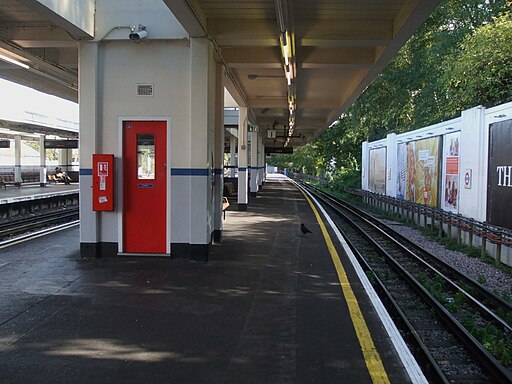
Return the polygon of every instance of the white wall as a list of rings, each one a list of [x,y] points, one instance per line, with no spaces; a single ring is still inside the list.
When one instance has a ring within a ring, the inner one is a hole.
[[[171,243],[208,244],[213,230],[211,182],[209,175],[173,174],[171,170],[209,170],[214,143],[215,109],[214,64],[211,43],[206,39],[187,39],[184,30],[161,0],[129,0],[125,1],[97,0],[96,41],[80,44],[81,63],[88,66],[80,80],[84,83],[97,76],[97,81],[80,88],[81,110],[86,123],[81,125],[81,135],[84,145],[81,161],[81,168],[91,168],[91,153],[113,153],[117,158],[118,171],[116,197],[118,202],[122,202],[122,161],[120,157],[122,135],[119,120],[123,118],[147,119],[170,119],[171,124],[168,145],[170,152],[169,176],[170,182],[170,200],[169,213],[171,229],[170,238]],[[82,220],[89,225],[81,229],[81,242],[119,242],[121,233],[120,228],[121,207],[118,203],[114,212],[104,212],[100,214],[90,211],[90,193],[84,193]],[[145,24],[149,36],[138,45],[128,39],[130,30],[124,26]],[[153,84],[154,96],[137,96],[137,84]],[[91,176],[82,177],[81,190],[90,190]]]
[[[187,118],[190,110],[189,63],[189,47],[183,42],[158,42],[144,43],[137,45],[129,41],[112,41],[103,43],[100,58],[101,77],[99,95],[101,101],[100,130],[101,152],[117,154],[121,144],[117,129],[119,116],[140,118],[142,117],[161,118],[171,117],[170,143],[171,163],[168,168],[175,167],[187,159],[187,148],[190,148],[190,122]],[[121,212],[114,212],[111,214],[103,213],[102,241],[117,242],[117,215]],[[141,83],[153,84],[154,96],[137,96],[137,86]],[[121,202],[122,196],[121,177],[118,177],[117,200]],[[172,144],[180,142],[180,146]],[[188,203],[180,205],[186,207]]]
[[[393,133],[387,135],[386,140],[386,145],[387,149],[386,154],[386,196],[396,196],[397,186],[396,180],[397,176],[397,135]]]
[[[362,143],[362,149],[361,170],[361,189],[366,190],[368,190],[368,184],[369,180],[368,176],[369,170],[369,151],[368,144],[370,144],[366,141]]]
[[[464,216],[480,221],[486,221],[487,187],[487,172],[488,160],[487,162],[488,132],[483,123],[485,108],[481,107],[476,107],[462,112],[462,125],[460,141],[459,188],[459,213]],[[469,189],[464,187],[464,175],[467,170],[471,170],[472,176],[471,188]]]
[[[362,190],[368,190],[369,174],[369,156],[370,150],[382,147],[386,147],[386,195],[395,197],[397,192],[397,181],[398,173],[397,168],[398,164],[397,159],[397,150],[398,144],[439,136],[449,133],[460,131],[463,124],[461,118],[458,118],[416,130],[400,134],[389,133],[386,138],[370,142],[362,142],[362,159],[361,163],[362,171]],[[440,153],[440,157],[439,162],[443,161]]]
[[[146,41],[151,41],[163,39],[185,39],[189,37],[181,25],[167,7],[162,0],[96,0],[96,13],[95,40],[128,40],[128,36],[130,32],[129,27],[141,25],[145,26],[148,34]]]
[[[489,126],[497,122],[512,119],[512,102],[488,109],[481,106],[462,111],[461,117],[434,125],[397,135],[395,143],[392,133],[385,139],[372,142],[362,142],[362,189],[368,190],[368,169],[369,153],[371,149],[384,146],[388,148],[387,159],[387,167],[391,169],[392,179],[395,189],[387,184],[386,195],[396,197],[396,179],[397,157],[396,144],[423,139],[429,137],[441,136],[455,132],[460,132],[459,180],[458,201],[458,213],[465,217],[472,218],[483,223],[487,218],[488,166],[489,154]],[[512,266],[512,248],[503,248],[502,255],[502,262]],[[471,174],[470,185],[465,186],[465,173]],[[439,182],[441,186],[445,175],[441,173]],[[441,162],[443,158],[440,152],[439,157]]]
[[[460,149],[461,153],[461,158],[459,179],[460,191],[460,206],[459,213],[467,217],[473,218],[479,221],[486,221],[487,215],[488,166],[489,148],[489,125],[500,121],[512,119],[512,103],[507,103],[496,107],[488,109],[480,106],[462,112],[462,124]],[[471,188],[465,188],[465,182],[464,177],[468,169],[471,173]]]

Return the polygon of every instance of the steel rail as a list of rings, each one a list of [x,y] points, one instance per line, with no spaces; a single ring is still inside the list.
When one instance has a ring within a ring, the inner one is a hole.
[[[480,301],[461,287],[461,283],[457,284],[451,280],[457,280],[469,286],[486,300],[499,309],[502,309],[504,313],[512,312],[512,304],[507,302],[487,289],[478,282],[462,273],[434,255],[400,234],[384,223],[367,213],[350,204],[335,197],[315,187],[308,185],[308,187],[313,189],[335,203],[340,205],[356,214],[365,218],[367,223],[377,229],[391,241],[399,245],[405,246],[407,248],[413,248],[412,254],[422,262],[429,264],[435,264],[434,269],[441,269],[443,275],[448,275],[450,282],[458,289],[464,292],[467,297],[474,302],[481,306]],[[497,315],[486,306],[482,306],[482,309],[509,331],[512,332],[512,325],[504,319]]]
[[[2,241],[0,241],[0,249],[6,248],[20,243],[32,240],[36,238],[48,235],[52,233],[67,229],[76,226],[80,224],[79,219],[74,221],[63,224],[45,228],[39,231],[35,232],[28,233],[17,237]]]
[[[437,314],[452,331],[461,342],[465,344],[469,351],[485,366],[487,374],[495,378],[500,383],[508,383],[512,382],[512,374],[491,355],[462,325],[447,309],[430,294],[427,289],[404,268],[369,234],[339,209],[340,202],[329,198],[332,201],[326,201],[325,197],[320,197],[315,190],[314,194],[338,214],[342,216],[352,227],[360,232],[373,246],[376,251],[387,259],[394,270],[405,279],[410,286],[435,310]],[[361,218],[359,214],[352,208],[342,207],[342,209],[347,210],[353,215],[357,216],[367,224],[372,226],[382,233],[382,229],[377,227],[371,222],[364,217]],[[397,243],[398,246],[405,248],[403,244]],[[442,275],[444,280],[451,280],[445,276]],[[424,264],[428,265],[425,261],[419,258]],[[432,269],[437,273],[437,269]],[[415,257],[414,253],[409,251]]]
[[[76,219],[78,215],[78,208],[74,207],[64,210],[43,214],[6,223],[0,224],[0,239],[2,239],[22,233],[24,233],[36,230],[41,227],[50,226],[56,223],[60,223],[74,219]]]

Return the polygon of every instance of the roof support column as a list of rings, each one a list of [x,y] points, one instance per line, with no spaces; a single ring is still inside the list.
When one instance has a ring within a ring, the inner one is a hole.
[[[265,151],[263,135],[260,134],[259,137],[260,142],[258,150],[258,180],[259,190],[262,187],[265,179],[265,173],[266,169],[265,162]]]
[[[80,136],[80,218],[80,251],[83,258],[101,257],[100,236],[100,227],[101,213],[92,211],[92,154],[101,152],[101,148],[99,148],[98,105],[99,94],[98,90],[99,76],[99,44],[94,42],[81,42],[79,46],[79,100]]]
[[[240,107],[239,110],[238,133],[238,209],[241,211],[246,211],[248,202],[248,175],[247,171],[248,161],[248,153],[247,149],[248,135],[248,107]]]
[[[215,131],[214,138],[215,142],[214,155],[214,164],[213,164],[215,176],[214,189],[214,241],[220,241],[223,227],[223,213],[222,209],[223,203],[223,195],[224,173],[223,167],[224,155],[224,135],[225,131],[224,126],[224,69],[222,65],[216,62],[215,67]]]
[[[229,165],[233,168],[230,168],[230,177],[234,178],[236,175],[236,171],[235,167],[237,167],[237,157],[236,153],[237,147],[237,138],[233,136],[231,136],[230,141],[230,161]]]
[[[59,149],[58,156],[59,167],[63,167],[64,171],[68,172],[68,169],[67,169],[71,162],[72,154],[71,149]]]
[[[44,134],[39,136],[40,158],[40,186],[45,188],[46,184],[47,177],[46,164],[46,150],[44,146],[45,136]]]
[[[15,183],[18,183],[17,184],[22,182],[21,169],[21,136],[19,135],[15,135]]]
[[[251,132],[251,143],[250,160],[251,158],[250,167],[250,192],[251,196],[256,196],[259,188],[258,187],[258,150],[259,144],[258,146],[259,141],[258,132]]]
[[[215,144],[212,137],[215,131],[216,118],[214,114],[216,106],[213,98],[217,93],[214,80],[215,70],[211,55],[211,43],[205,38],[192,38],[190,42],[190,100],[191,109],[190,132],[190,165],[191,173],[188,177],[189,187],[189,226],[188,230],[189,244],[184,247],[171,243],[171,251],[175,256],[186,255],[195,260],[207,260],[209,247],[213,234],[214,208],[212,207],[214,188],[211,177],[214,170],[213,160]],[[186,178],[180,177],[180,182],[187,182]],[[201,171],[195,173],[196,169]]]

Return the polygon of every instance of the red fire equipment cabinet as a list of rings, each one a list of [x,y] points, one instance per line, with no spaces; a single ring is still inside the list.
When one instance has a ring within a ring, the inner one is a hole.
[[[114,211],[114,179],[115,175],[114,170],[114,154],[93,154],[93,166],[92,170],[93,174],[92,186],[93,190],[92,192],[93,200],[93,211]]]

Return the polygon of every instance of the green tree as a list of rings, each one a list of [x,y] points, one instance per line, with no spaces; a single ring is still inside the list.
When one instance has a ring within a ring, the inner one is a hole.
[[[400,133],[409,131],[451,118],[459,114],[461,109],[466,109],[479,104],[490,106],[511,100],[512,65],[511,61],[512,41],[510,14],[511,0],[446,0],[439,6],[428,20],[407,43],[385,69],[345,113],[313,142],[305,146],[289,157],[283,157],[282,161],[286,163],[293,162],[295,170],[303,169],[320,174],[322,170],[331,172],[335,186],[343,184],[358,186],[361,152],[361,142],[382,139],[390,132]],[[317,156],[316,166],[310,156]]]
[[[464,40],[459,54],[446,60],[443,65],[444,72],[441,80],[446,86],[446,100],[449,110],[458,111],[480,105],[490,107],[512,100],[512,20],[509,14],[504,14],[487,24],[477,29],[474,35],[468,35]]]
[[[270,155],[266,162],[270,165],[277,166],[280,170],[289,169],[296,172],[301,172],[313,176],[322,176],[326,168],[322,156],[315,143],[309,143],[295,150],[293,154]]]

